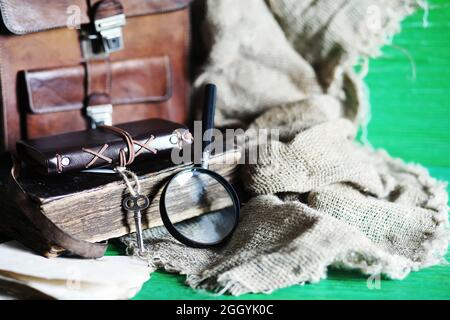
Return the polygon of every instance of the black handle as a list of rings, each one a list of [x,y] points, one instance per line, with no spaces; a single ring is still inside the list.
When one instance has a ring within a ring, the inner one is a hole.
[[[203,133],[202,150],[203,152],[208,151],[208,147],[211,143],[212,137],[212,133],[214,126],[214,121],[216,101],[217,90],[215,84],[207,84],[205,87],[205,91],[203,111],[202,122],[202,135]]]

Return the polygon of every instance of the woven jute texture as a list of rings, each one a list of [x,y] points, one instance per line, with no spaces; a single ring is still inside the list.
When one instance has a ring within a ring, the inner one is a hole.
[[[412,271],[442,262],[448,246],[448,211],[445,184],[432,178],[424,168],[394,159],[382,150],[373,150],[354,141],[358,126],[363,123],[367,112],[362,75],[354,72],[354,64],[379,54],[379,49],[399,28],[400,21],[416,9],[416,2],[403,0],[376,1],[354,0],[215,0],[206,2],[206,13],[202,26],[208,58],[194,84],[194,89],[200,91],[205,83],[214,82],[219,88],[216,123],[221,126],[249,129],[279,129],[279,139],[270,140],[261,146],[257,164],[242,164],[242,182],[251,198],[243,206],[240,224],[230,242],[224,247],[216,249],[193,249],[180,244],[161,227],[144,231],[149,260],[155,269],[159,267],[186,275],[188,284],[195,288],[204,288],[237,295],[252,292],[269,292],[275,289],[305,282],[317,282],[324,278],[329,267],[356,269],[367,275],[382,275],[400,280]],[[132,235],[121,239],[131,248],[137,247]]]

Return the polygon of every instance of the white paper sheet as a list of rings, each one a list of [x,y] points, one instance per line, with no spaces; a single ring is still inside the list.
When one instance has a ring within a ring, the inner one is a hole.
[[[49,259],[37,255],[17,242],[0,243],[0,276],[30,287],[57,299],[127,299],[135,295],[140,289],[143,283],[149,279],[149,269],[146,262],[137,258],[124,256],[112,256],[94,260],[58,257]],[[3,291],[0,287],[0,294],[6,295]]]

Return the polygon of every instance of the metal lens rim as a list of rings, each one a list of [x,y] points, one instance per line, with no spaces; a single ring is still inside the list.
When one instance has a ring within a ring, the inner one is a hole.
[[[240,212],[240,205],[238,197],[234,189],[225,178],[213,171],[199,167],[194,167],[183,170],[177,173],[170,178],[162,191],[160,203],[160,215],[165,226],[171,235],[180,242],[188,246],[196,248],[207,248],[219,246],[225,244],[230,239],[238,224]],[[235,219],[233,227],[227,235],[222,239],[218,241],[210,243],[197,242],[186,237],[178,231],[170,220],[165,204],[166,192],[171,182],[178,176],[188,172],[197,172],[211,176],[223,186],[231,197],[234,205]]]

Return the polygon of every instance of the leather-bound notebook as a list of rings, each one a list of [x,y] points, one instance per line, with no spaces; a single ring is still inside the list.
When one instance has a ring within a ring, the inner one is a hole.
[[[110,127],[106,126],[97,128],[29,140],[22,140],[17,143],[17,151],[20,159],[40,173],[46,175],[56,175],[71,172],[102,167],[107,167],[111,168],[128,165],[135,161],[139,162],[150,159],[155,159],[168,154],[174,148],[181,148],[183,144],[192,142],[192,136],[184,125],[166,120],[160,119],[149,119],[144,121],[131,122]]]

